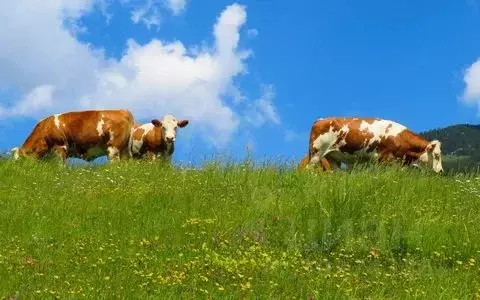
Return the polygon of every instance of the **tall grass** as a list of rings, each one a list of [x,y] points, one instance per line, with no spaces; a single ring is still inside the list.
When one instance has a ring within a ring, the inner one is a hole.
[[[360,298],[429,298],[433,299],[480,298],[480,181],[474,173],[443,176],[406,168],[378,167],[334,172],[329,174],[298,172],[288,166],[276,167],[269,165],[254,167],[250,163],[218,165],[211,163],[200,169],[181,170],[156,163],[131,161],[112,165],[61,168],[53,163],[1,160],[0,168],[0,297],[18,295],[22,298],[74,297],[103,298],[243,298],[301,299]]]

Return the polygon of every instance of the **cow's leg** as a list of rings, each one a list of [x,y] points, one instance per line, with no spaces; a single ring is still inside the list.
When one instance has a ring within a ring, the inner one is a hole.
[[[379,153],[379,156],[377,161],[381,164],[388,164],[393,162],[394,158],[393,153],[384,151]]]
[[[320,159],[320,164],[322,167],[323,171],[330,171],[332,170],[332,166],[328,159],[324,157]]]
[[[126,144],[121,152],[121,158],[124,159],[129,159],[133,158],[133,153],[132,149],[133,147],[133,135],[134,129],[132,128],[129,133],[128,136]]]
[[[110,140],[107,144],[107,151],[108,157],[111,162],[119,161],[122,156],[126,153],[130,153],[131,149],[132,148],[128,149],[130,144],[130,136],[121,137],[117,137],[113,138],[115,136],[111,134],[110,139]]]
[[[127,147],[126,147],[121,151],[120,152],[120,158],[123,159],[128,159],[132,158],[132,153],[131,148]]]
[[[341,161],[339,157],[335,157],[339,154],[335,152],[331,152],[326,155],[325,155],[324,159],[328,161],[332,170],[335,169],[341,169]]]
[[[110,147],[109,145],[107,149],[108,157],[108,158],[110,162],[114,162],[120,160],[120,152],[118,148],[112,145]]]
[[[65,145],[61,146],[56,146],[55,148],[55,152],[61,160],[60,164],[63,166],[64,166],[67,158],[67,146]]]

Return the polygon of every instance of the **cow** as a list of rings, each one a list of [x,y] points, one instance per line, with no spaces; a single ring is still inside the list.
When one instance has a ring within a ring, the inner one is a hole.
[[[365,160],[375,160],[379,162],[384,162],[400,160],[405,165],[429,165],[437,173],[443,173],[441,147],[441,142],[437,140],[428,141],[401,124],[388,120],[377,118],[347,117],[332,117],[317,119],[312,125],[309,140],[309,148],[307,169],[315,167],[322,163],[322,167],[327,170],[332,169],[321,160],[325,158],[329,161],[349,163],[354,159]]]
[[[15,147],[11,151],[15,160],[21,157],[32,157],[38,159],[44,158],[47,154],[54,153],[61,157],[63,164],[68,157],[84,159],[82,160],[92,161],[98,157],[108,155],[109,161],[116,161],[122,158],[131,158],[132,129],[134,124],[134,118],[129,110],[121,109],[119,110],[98,110],[76,111],[59,114],[55,114],[47,117],[38,122],[21,147]]]
[[[164,160],[170,162],[173,154],[177,129],[185,127],[189,124],[189,120],[177,120],[175,116],[168,114],[163,117],[162,121],[154,118],[151,122],[140,125],[141,124],[136,124],[133,131],[132,154],[134,158],[141,158],[146,157],[152,160],[159,158]]]

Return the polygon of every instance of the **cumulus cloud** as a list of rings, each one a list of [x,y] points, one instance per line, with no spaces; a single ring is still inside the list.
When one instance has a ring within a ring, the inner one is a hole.
[[[275,96],[275,93],[273,85],[267,85],[263,87],[262,96],[254,101],[249,105],[249,109],[245,117],[246,121],[257,127],[263,126],[265,123],[270,122],[276,124],[280,124],[280,119],[273,103],[273,100]]]
[[[149,30],[153,27],[158,28],[161,23],[161,9],[167,9],[175,16],[179,15],[185,11],[187,4],[187,0],[146,0],[144,4],[140,5],[136,5],[134,0],[122,0],[123,4],[134,5],[135,7],[131,12],[131,21],[135,24],[143,23]]]
[[[240,31],[247,18],[245,7],[237,4],[230,5],[221,12],[214,25],[214,43],[206,47],[195,46],[188,48],[180,41],[166,42],[155,39],[142,45],[131,38],[128,42],[123,56],[117,59],[105,57],[103,52],[77,40],[69,26],[65,26],[65,20],[76,20],[93,9],[98,2],[94,0],[59,0],[43,2],[32,2],[28,0],[0,2],[0,15],[8,26],[0,27],[0,39],[4,42],[0,50],[0,87],[15,88],[25,96],[13,103],[0,105],[0,117],[23,116],[41,118],[48,114],[64,111],[98,108],[126,108],[131,110],[137,119],[146,119],[173,112],[180,118],[189,118],[195,126],[191,129],[199,132],[203,138],[219,146],[225,145],[242,122],[251,123],[260,126],[268,122],[279,124],[280,120],[273,104],[275,94],[272,85],[265,85],[262,96],[250,102],[235,84],[235,78],[246,73],[246,60],[250,57],[251,51],[239,49]],[[178,4],[186,1],[169,1]]]
[[[166,0],[167,5],[174,15],[177,15],[184,11],[184,8],[185,10],[187,4],[187,0]]]
[[[462,98],[465,103],[470,104],[476,104],[480,107],[480,60],[475,61],[469,68],[467,68],[464,74],[464,81],[466,86]]]
[[[147,0],[145,5],[139,7],[134,9],[131,13],[131,19],[133,23],[137,24],[141,22],[149,29],[153,26],[159,27],[160,23],[160,13],[158,7],[154,4],[153,0]]]

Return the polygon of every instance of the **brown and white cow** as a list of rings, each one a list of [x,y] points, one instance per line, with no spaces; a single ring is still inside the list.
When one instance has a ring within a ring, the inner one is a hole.
[[[324,157],[329,161],[349,163],[352,159],[372,159],[382,162],[396,160],[400,160],[407,165],[419,163],[424,165],[428,165],[437,173],[443,172],[441,152],[441,142],[437,140],[429,141],[414,133],[403,125],[389,120],[374,118],[332,117],[317,120],[312,124],[309,142],[308,168],[317,166]],[[329,166],[323,168],[329,169]]]
[[[94,110],[70,112],[52,115],[38,122],[33,130],[21,147],[12,149],[13,155],[15,159],[23,156],[32,157],[39,159],[52,152],[58,154],[64,162],[68,157],[73,157],[91,161],[100,156],[107,155],[110,161],[131,157],[132,128],[134,124],[134,118],[130,111],[122,109],[120,110]]]
[[[188,120],[178,120],[172,115],[166,114],[161,121],[157,119],[153,119],[150,123],[146,123],[142,125],[136,124],[133,133],[132,154],[134,158],[140,158],[145,157],[152,159],[161,158],[165,160],[170,161],[173,155],[177,129],[187,126],[189,122]]]

